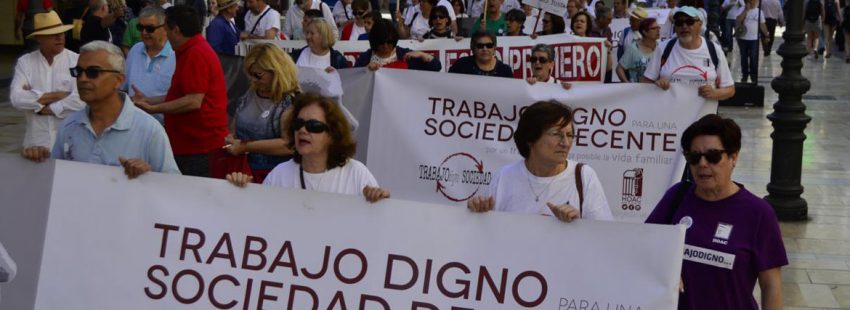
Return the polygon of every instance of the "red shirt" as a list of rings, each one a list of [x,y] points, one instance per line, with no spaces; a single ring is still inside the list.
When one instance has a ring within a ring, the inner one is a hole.
[[[29,8],[29,4],[30,0],[18,0],[17,3],[16,7],[16,11],[20,13],[27,12]],[[42,0],[42,7],[44,11],[44,12],[48,12],[52,10],[53,8],[53,4],[52,0]]]
[[[219,59],[211,47],[199,33],[175,50],[177,56],[175,70],[173,74],[170,87],[165,100],[171,101],[192,93],[205,93],[200,109],[184,113],[165,113],[165,128],[171,143],[174,155],[194,155],[205,154],[212,150],[221,148],[224,144],[224,138],[228,134],[227,121],[227,97],[225,80]]]

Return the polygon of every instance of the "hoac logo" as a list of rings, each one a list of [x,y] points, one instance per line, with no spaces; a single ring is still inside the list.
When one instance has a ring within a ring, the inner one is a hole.
[[[451,201],[456,202],[460,202],[465,201],[475,196],[480,190],[481,186],[488,186],[492,177],[492,172],[485,172],[483,161],[477,159],[469,153],[459,152],[448,156],[441,162],[439,166],[425,165],[419,165],[420,174],[419,179],[423,180],[436,181],[436,192],[438,192]]]
[[[627,170],[623,173],[622,194],[622,210],[639,211],[641,210],[641,205],[643,182],[643,168],[635,168],[633,169]]]

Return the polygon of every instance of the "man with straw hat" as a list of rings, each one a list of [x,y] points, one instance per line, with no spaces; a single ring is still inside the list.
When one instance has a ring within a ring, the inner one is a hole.
[[[641,7],[637,7],[630,10],[628,15],[629,17],[630,27],[624,29],[619,38],[619,48],[617,54],[617,59],[621,58],[625,51],[628,47],[641,39],[641,33],[638,31],[641,20],[642,21],[648,17],[648,11]]]
[[[55,11],[39,13],[34,16],[34,30],[26,39],[34,38],[38,43],[38,50],[26,54],[18,59],[12,83],[10,87],[10,100],[12,105],[25,113],[26,129],[23,147],[37,146],[52,147],[55,139],[56,130],[64,117],[83,108],[84,104],[80,99],[77,93],[76,80],[70,76],[69,69],[77,64],[78,54],[65,49],[65,33],[74,26],[64,25]]]
[[[236,27],[235,20],[240,3],[236,0],[219,0],[218,7],[219,14],[212,20],[206,30],[206,37],[210,45],[216,52],[229,55],[235,55],[235,46],[239,43],[240,30]]]

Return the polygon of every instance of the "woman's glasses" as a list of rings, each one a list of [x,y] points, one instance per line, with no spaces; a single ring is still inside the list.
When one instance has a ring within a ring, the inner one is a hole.
[[[548,63],[549,61],[550,60],[546,57],[531,56],[528,58],[530,63],[534,63],[538,62],[542,64]]]
[[[478,49],[491,49],[495,48],[495,43],[489,42],[491,43],[476,43],[475,46]]]
[[[144,25],[138,24],[137,23],[136,28],[139,32],[143,32],[152,33],[157,29],[162,27],[166,24],[161,24],[156,26],[148,25]]]
[[[308,132],[313,133],[321,133],[328,130],[328,125],[320,121],[312,119],[306,121],[301,118],[297,118],[293,121],[292,130],[297,131],[304,127]]]
[[[690,165],[698,165],[702,157],[705,157],[708,163],[713,164],[717,164],[722,159],[722,155],[727,152],[724,150],[720,150],[712,149],[702,153],[691,151],[684,152],[684,155],[687,161]]]

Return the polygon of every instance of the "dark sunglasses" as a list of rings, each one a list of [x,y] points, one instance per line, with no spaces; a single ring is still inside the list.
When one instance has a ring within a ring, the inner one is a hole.
[[[707,151],[703,153],[688,151],[683,153],[689,165],[698,165],[702,157],[705,157],[708,163],[712,164],[716,164],[722,159],[722,155],[727,152],[724,150],[717,150],[713,149]]]
[[[674,24],[675,26],[680,27],[685,25],[686,23],[688,26],[692,26],[699,20],[695,19],[689,19],[684,18],[680,19],[675,19]]]
[[[354,11],[352,12],[355,17],[366,17],[364,16],[366,12],[364,11]]]
[[[138,24],[137,23],[136,28],[139,32],[143,32],[152,33],[157,29],[162,27],[166,24],[161,24],[156,26],[144,25]]]
[[[548,63],[549,61],[549,59],[545,57],[531,56],[528,58],[530,63],[540,62],[542,64]]]
[[[78,78],[84,74],[87,78],[92,79],[97,79],[102,72],[110,72],[119,73],[122,71],[106,69],[102,69],[97,67],[93,67],[83,68],[78,66],[76,67],[70,68],[70,73],[73,78]]]
[[[475,48],[480,49],[485,49],[483,48],[492,49],[495,47],[495,43],[491,43],[477,43],[475,44]]]
[[[308,132],[313,133],[321,133],[328,130],[328,125],[320,121],[312,119],[306,121],[300,118],[296,118],[293,122],[292,129],[293,131],[297,131],[304,127]]]
[[[434,15],[434,18],[437,19],[446,19],[447,17],[446,15],[438,14]]]

